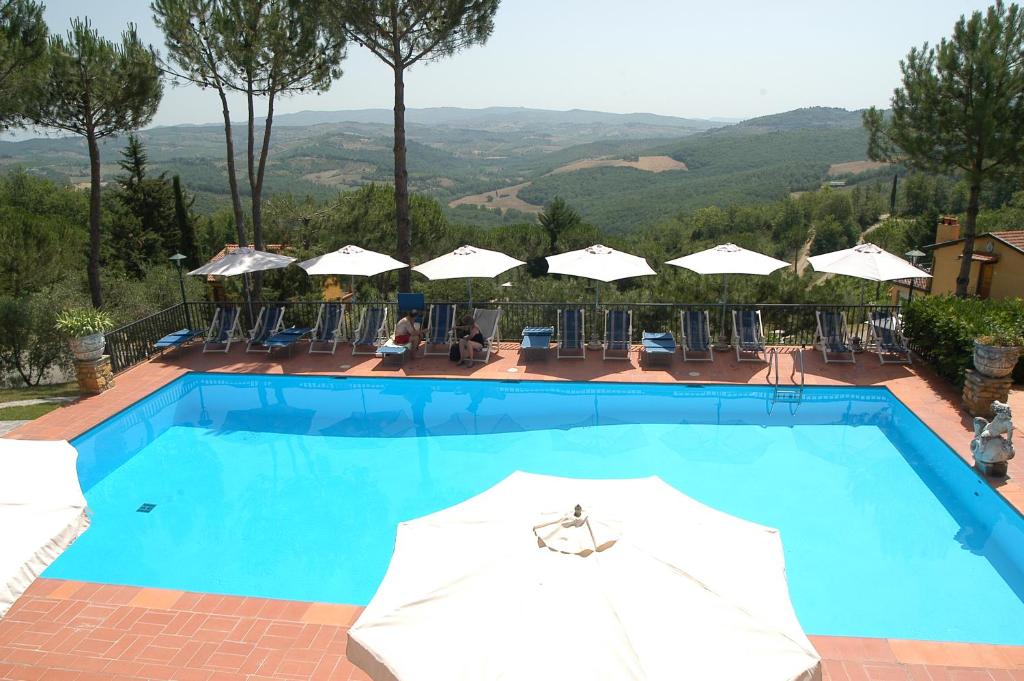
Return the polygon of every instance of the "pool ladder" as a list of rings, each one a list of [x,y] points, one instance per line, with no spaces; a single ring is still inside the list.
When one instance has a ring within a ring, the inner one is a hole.
[[[775,404],[780,402],[790,404],[791,413],[795,413],[797,406],[801,403],[805,385],[805,374],[802,348],[796,349],[794,362],[790,377],[790,383],[786,385],[781,384],[781,378],[779,368],[779,353],[777,348],[769,348],[767,356],[769,367],[767,378],[768,384],[773,388],[771,400],[768,409],[769,415],[773,411]],[[800,383],[796,382],[796,372],[799,367]],[[774,383],[771,377],[774,369]]]

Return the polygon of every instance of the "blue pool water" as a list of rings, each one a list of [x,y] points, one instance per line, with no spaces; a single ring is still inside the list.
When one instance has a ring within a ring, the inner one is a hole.
[[[810,389],[796,411],[781,403],[769,414],[770,392],[758,387],[632,385],[189,374],[76,439],[80,477],[94,515],[90,529],[48,569],[46,576],[110,583],[365,605],[388,567],[397,523],[447,507],[484,490],[516,470],[566,476],[605,478],[658,475],[683,492],[715,508],[782,530],[792,599],[805,630],[818,634],[1024,644],[1024,521],[885,388]],[[149,514],[136,511],[143,503],[156,504]]]

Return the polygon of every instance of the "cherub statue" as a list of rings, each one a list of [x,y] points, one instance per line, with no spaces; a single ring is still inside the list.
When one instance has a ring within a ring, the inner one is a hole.
[[[1008,460],[1015,456],[1012,440],[1014,428],[1012,421],[1012,414],[1008,404],[996,401],[991,404],[995,413],[991,422],[979,416],[974,419],[975,436],[971,443],[971,452],[975,460],[975,465],[981,472],[991,476],[1001,476],[1006,474]]]

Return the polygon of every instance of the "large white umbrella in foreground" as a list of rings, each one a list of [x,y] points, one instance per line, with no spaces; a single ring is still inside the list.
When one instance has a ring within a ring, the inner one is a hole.
[[[238,247],[218,259],[213,260],[187,274],[192,275],[234,276],[247,274],[253,272],[284,268],[296,260],[295,258],[258,250],[248,247]]]
[[[347,245],[337,250],[300,262],[298,266],[306,271],[308,275],[349,275],[352,279],[351,286],[354,296],[354,276],[372,276],[385,272],[408,267],[408,264],[399,261],[386,254],[364,249],[354,245]]]
[[[725,243],[706,250],[668,261],[667,264],[687,269],[702,275],[723,274],[721,339],[725,343],[725,307],[728,297],[728,275],[733,274],[767,275],[790,265],[786,262],[754,251],[748,250],[731,243]]]
[[[377,681],[461,679],[514,681],[712,679],[723,681],[809,681],[821,678],[819,657],[800,627],[789,599],[781,541],[776,530],[726,515],[688,498],[658,478],[622,480],[581,480],[515,473],[488,491],[454,507],[399,525],[393,559],[375,596],[349,632],[347,657]]]
[[[77,450],[66,441],[35,441],[0,439],[0,572],[0,618],[4,615],[22,593],[89,525],[88,511],[76,470]]]
[[[449,253],[414,267],[413,270],[424,275],[429,279],[436,280],[466,278],[467,282],[470,306],[472,306],[472,278],[493,278],[513,268],[527,264],[500,252],[484,249],[468,245],[464,245]]]
[[[930,273],[920,269],[903,259],[886,251],[871,243],[865,243],[855,247],[811,257],[807,259],[815,271],[846,275],[878,282],[891,280],[924,277],[931,277]]]

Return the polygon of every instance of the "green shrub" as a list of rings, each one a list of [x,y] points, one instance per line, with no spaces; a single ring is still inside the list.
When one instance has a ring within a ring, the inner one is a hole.
[[[950,296],[935,296],[915,299],[904,308],[905,333],[917,352],[942,375],[959,385],[963,383],[965,370],[972,367],[973,345],[975,339],[987,336],[997,344],[1014,345],[1021,341],[1024,333],[1024,299],[986,300],[974,298],[960,299]],[[1014,379],[1019,382],[1024,380],[1024,359],[1014,370]]]

